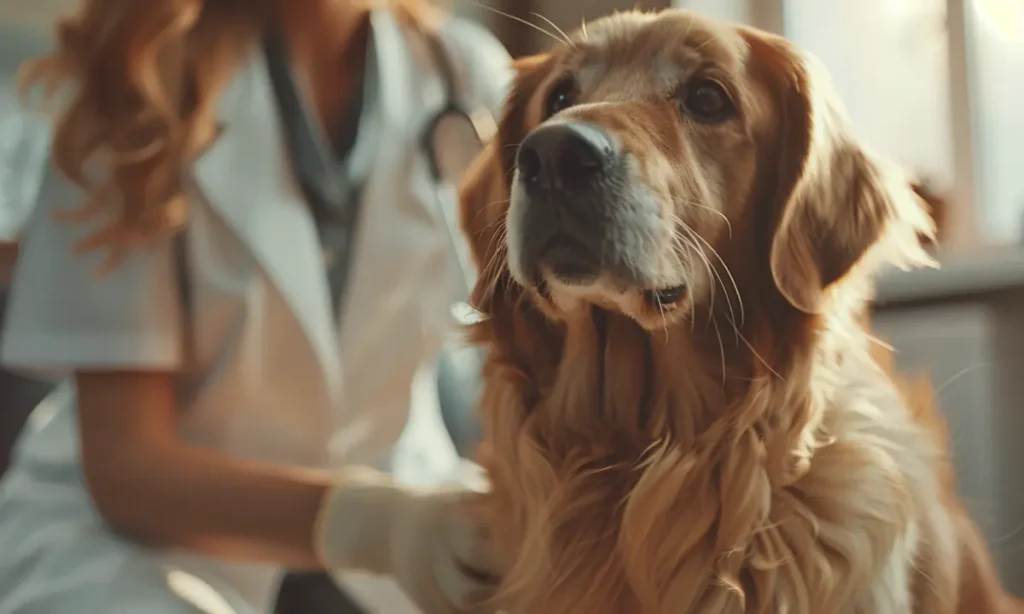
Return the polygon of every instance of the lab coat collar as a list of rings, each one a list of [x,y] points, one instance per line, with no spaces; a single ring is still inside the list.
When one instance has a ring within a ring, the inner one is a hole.
[[[252,253],[268,277],[289,304],[320,363],[331,397],[338,398],[341,382],[341,364],[336,319],[332,312],[323,254],[316,226],[291,169],[266,63],[258,45],[249,60],[222,97],[219,112],[221,131],[214,143],[195,161],[194,170],[198,185],[209,204],[222,217]],[[382,116],[380,142],[390,144],[399,140],[410,144],[408,117],[415,100],[409,51],[401,28],[389,11],[379,10],[372,15],[373,44],[369,52],[377,54],[378,74],[380,112]],[[358,257],[358,241],[352,257]]]

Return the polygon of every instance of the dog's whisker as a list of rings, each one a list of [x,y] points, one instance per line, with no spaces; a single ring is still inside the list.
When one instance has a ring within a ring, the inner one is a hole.
[[[665,227],[672,239],[668,255],[674,260],[668,264],[675,267],[679,271],[685,270],[683,256],[685,255],[684,246],[677,235],[673,233],[671,228],[666,223]],[[647,231],[646,234],[651,242],[656,243],[653,231]]]
[[[506,198],[486,203],[482,208],[487,208],[503,204],[507,204],[510,202],[511,198]]]
[[[481,216],[486,214],[490,208],[508,203],[510,199],[505,199],[482,205],[474,214],[472,220],[474,224],[479,218]],[[483,227],[483,230],[489,230],[497,225],[504,222],[504,216],[499,216]]]
[[[696,208],[708,211],[721,219],[726,225],[728,237],[731,239],[733,234],[731,223],[725,213],[713,207],[695,200],[687,199],[682,199],[680,202],[683,206]]]
[[[682,257],[686,250],[695,253],[708,267],[708,262],[698,247],[684,236],[676,234],[673,236],[679,242],[672,247],[681,268],[682,264]],[[690,306],[690,328],[692,333],[695,329],[696,315],[696,299],[691,295]],[[713,308],[714,302],[714,282],[712,279],[709,288],[709,302],[710,308]]]
[[[489,230],[496,229],[498,226],[503,224],[505,220],[502,215],[496,219],[491,221],[486,225],[484,226],[483,230]]]
[[[726,305],[733,320],[737,319],[733,305],[731,296],[723,279],[715,266],[710,266],[710,271],[712,275],[712,283],[716,280],[721,288],[726,300]],[[700,237],[698,233],[684,223],[678,227],[692,239],[701,242],[717,256],[717,252],[713,249],[707,241]],[[699,251],[707,257],[703,249]],[[741,306],[741,314],[742,312],[742,304]],[[717,258],[721,261],[720,257]]]
[[[896,350],[893,346],[876,336],[869,333],[867,333],[867,338],[869,342],[891,352]]]
[[[715,258],[721,263],[722,267],[729,278],[733,289],[735,291],[740,315],[740,322],[745,321],[745,314],[743,300],[736,281],[730,269],[718,252],[711,244],[698,233],[687,226],[688,232],[698,241],[704,244]],[[723,286],[723,290],[729,298],[730,295],[724,285],[724,281],[719,274],[718,279]],[[730,297],[730,311],[732,310],[731,299]],[[735,320],[735,313],[733,317]]]
[[[775,370],[757,351],[753,346],[740,331],[735,321],[729,318],[729,322],[738,338],[743,342],[752,353],[755,358],[771,373],[783,383],[787,380]]]
[[[507,239],[507,226],[502,226],[499,231],[493,234],[489,243],[487,253],[493,254],[486,265],[487,267],[496,266],[500,266],[500,261],[506,257],[505,250],[495,248],[505,243]],[[495,270],[489,268],[487,270]]]
[[[721,362],[722,382],[723,387],[725,387],[727,383],[727,374],[725,354],[723,341],[717,321],[713,313],[712,314],[709,319],[714,328],[717,339],[719,345]]]
[[[708,273],[709,279],[709,311],[713,312],[714,308],[716,281],[716,276],[711,263],[703,249],[687,236],[690,230],[683,220],[677,215],[674,216],[677,227],[669,229],[673,236],[678,237],[681,242],[700,258]],[[686,234],[680,234],[675,230],[682,229]],[[720,276],[717,280],[721,281]]]
[[[678,235],[674,235],[677,241],[673,244],[673,251],[679,252],[675,255],[679,261],[679,266],[682,266],[682,258],[688,250],[696,253],[701,257],[700,251],[696,246],[689,242],[683,237]],[[690,332],[693,333],[695,329],[696,317],[696,298],[691,294],[689,303],[690,311]],[[709,295],[709,303],[713,306],[714,298],[713,283]],[[693,288],[691,288],[691,293],[693,292]]]
[[[576,50],[576,45],[565,31],[547,17],[540,13],[536,12],[531,12],[530,14],[544,21],[559,34],[560,34],[566,44]]]
[[[743,299],[737,283],[729,267],[715,248],[705,239],[691,229],[690,230],[693,236],[699,241],[703,243],[718,260],[721,264],[731,282],[733,288],[736,293],[737,300],[740,313],[740,323],[742,324],[745,320],[745,313]]]
[[[499,231],[493,234],[486,253],[491,253],[492,255],[482,268],[482,271],[486,272],[485,278],[491,280],[491,286],[487,288],[488,294],[493,293],[499,289],[498,285],[502,276],[496,273],[503,268],[507,255],[507,249],[502,247],[496,248],[495,243],[499,246],[507,245],[507,226],[502,226]],[[502,290],[506,290],[510,289],[507,287]]]
[[[935,388],[934,394],[938,396],[947,388],[962,377],[980,369],[991,367],[993,363],[987,362],[982,362],[962,369],[949,378],[939,386]]]
[[[656,297],[656,301],[658,310],[661,317],[662,323],[662,331],[664,334],[664,342],[667,347],[669,340],[669,330],[668,321],[665,312],[664,307],[660,299]]]
[[[527,26],[561,44],[565,42],[554,33],[534,23],[483,3],[476,0],[467,0],[477,7],[516,22]]]
[[[703,42],[695,47],[694,50],[695,52],[699,52],[706,48],[710,44],[714,43],[714,39],[709,38]]]

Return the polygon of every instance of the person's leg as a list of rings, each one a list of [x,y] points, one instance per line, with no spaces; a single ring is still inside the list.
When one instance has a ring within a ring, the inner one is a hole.
[[[95,614],[270,614],[256,611],[252,606],[236,595],[231,588],[211,579],[205,579],[182,570],[157,565],[136,565],[126,568],[123,575],[117,579]]]
[[[246,594],[215,566],[210,567],[192,562],[177,564],[160,553],[139,547],[112,534],[72,501],[63,506],[56,502],[25,501],[11,494],[13,484],[8,482],[0,493],[0,591],[0,614],[269,614],[258,601],[262,595],[258,587]],[[53,499],[62,493],[51,493]]]
[[[74,570],[50,560],[40,560],[21,586],[0,599],[0,614],[264,614],[231,592],[188,572],[164,568],[154,562],[127,557],[117,566],[116,573],[110,574],[110,561],[101,561],[96,568],[92,563],[73,558],[77,563]]]

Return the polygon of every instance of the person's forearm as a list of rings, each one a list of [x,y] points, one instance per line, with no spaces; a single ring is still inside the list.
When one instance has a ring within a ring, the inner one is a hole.
[[[230,458],[213,451],[174,442],[141,454],[132,454],[133,464],[113,474],[119,477],[104,484],[90,484],[90,490],[106,520],[125,535],[146,544],[159,547],[180,547],[219,557],[256,562],[267,562],[294,568],[319,568],[313,544],[314,526],[321,501],[328,488],[329,478],[326,472],[279,468]]]

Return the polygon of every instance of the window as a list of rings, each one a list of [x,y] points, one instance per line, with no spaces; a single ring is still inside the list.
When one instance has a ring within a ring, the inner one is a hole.
[[[844,1],[800,0],[677,0],[674,4],[727,19],[738,19],[781,33],[823,59],[860,135],[877,150],[903,164],[911,172],[935,181],[939,187],[949,191],[952,202],[946,248],[965,249],[981,246],[1024,243],[1024,0],[870,0]]]
[[[969,49],[973,56],[973,77],[975,138],[980,224],[985,234],[1000,242],[1020,243],[1024,237],[1024,3],[1020,0],[965,0],[968,8],[966,15]]]
[[[785,33],[791,40],[818,56],[830,70],[835,87],[850,114],[856,129],[867,143],[904,164],[913,172],[933,177],[941,184],[949,185],[953,179],[947,38],[944,23],[946,15],[944,0],[858,0],[854,2],[823,2],[819,0],[787,0],[784,16]]]

